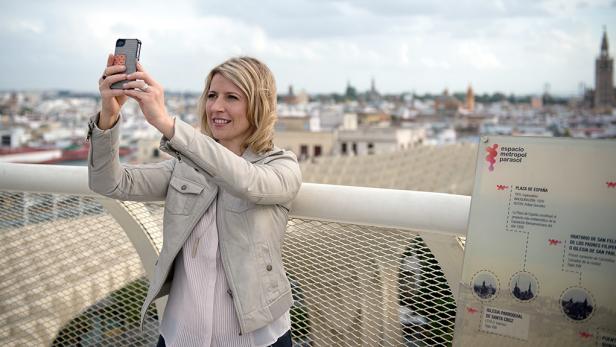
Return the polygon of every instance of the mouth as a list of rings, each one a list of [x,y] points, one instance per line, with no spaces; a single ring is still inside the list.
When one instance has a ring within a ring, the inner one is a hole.
[[[213,118],[212,121],[213,124],[216,125],[225,125],[231,123],[231,120],[222,118]]]

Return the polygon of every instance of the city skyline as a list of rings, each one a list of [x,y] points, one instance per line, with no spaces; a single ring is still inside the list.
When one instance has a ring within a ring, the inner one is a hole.
[[[5,69],[0,78],[0,90],[43,90],[54,89],[95,92],[97,76],[102,72],[106,54],[112,52],[115,39],[119,37],[138,37],[143,41],[142,63],[168,91],[200,92],[208,70],[228,57],[242,54],[253,55],[265,61],[276,75],[279,95],[285,93],[290,84],[296,92],[304,90],[310,93],[343,93],[348,82],[360,91],[369,90],[372,78],[381,93],[415,92],[419,94],[464,91],[470,84],[477,94],[499,92],[525,95],[542,93],[547,84],[551,93],[558,95],[574,95],[580,92],[580,84],[594,89],[594,60],[598,56],[604,27],[607,31],[612,58],[616,44],[616,0],[567,2],[563,1],[469,1],[426,3],[392,0],[376,3],[365,1],[302,1],[254,3],[203,3],[187,0],[176,1],[171,9],[168,4],[139,1],[129,4],[119,1],[88,3],[67,0],[52,2],[36,1],[8,6],[4,3],[0,24],[0,33],[5,49],[0,61]]]

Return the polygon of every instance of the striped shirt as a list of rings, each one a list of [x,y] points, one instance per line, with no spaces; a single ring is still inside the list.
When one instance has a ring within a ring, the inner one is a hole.
[[[214,200],[195,227],[176,258],[174,269],[174,275],[168,301],[160,328],[160,332],[168,347],[183,346],[223,346],[254,347],[267,346],[272,344],[289,330],[291,326],[289,311],[268,325],[250,333],[240,335],[240,328],[222,264],[218,244],[218,233],[216,223],[216,200]]]

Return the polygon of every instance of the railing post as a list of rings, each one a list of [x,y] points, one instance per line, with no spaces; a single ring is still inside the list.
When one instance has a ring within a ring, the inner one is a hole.
[[[148,236],[148,232],[130,213],[124,204],[117,200],[101,197],[97,198],[101,204],[112,216],[122,228],[133,245],[139,256],[149,281],[154,274],[155,265],[159,255],[159,251],[155,245]],[[156,301],[156,305],[159,321],[162,319],[167,299],[165,297]]]

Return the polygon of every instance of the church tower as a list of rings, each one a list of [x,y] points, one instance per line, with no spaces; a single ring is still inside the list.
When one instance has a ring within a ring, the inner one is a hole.
[[[466,94],[465,103],[466,108],[470,113],[474,112],[475,102],[474,92],[471,85],[469,83]]]
[[[597,57],[595,67],[595,84],[594,107],[597,108],[609,108],[615,104],[613,72],[613,60],[609,55],[607,33],[605,27],[601,44],[601,49],[599,57]]]

